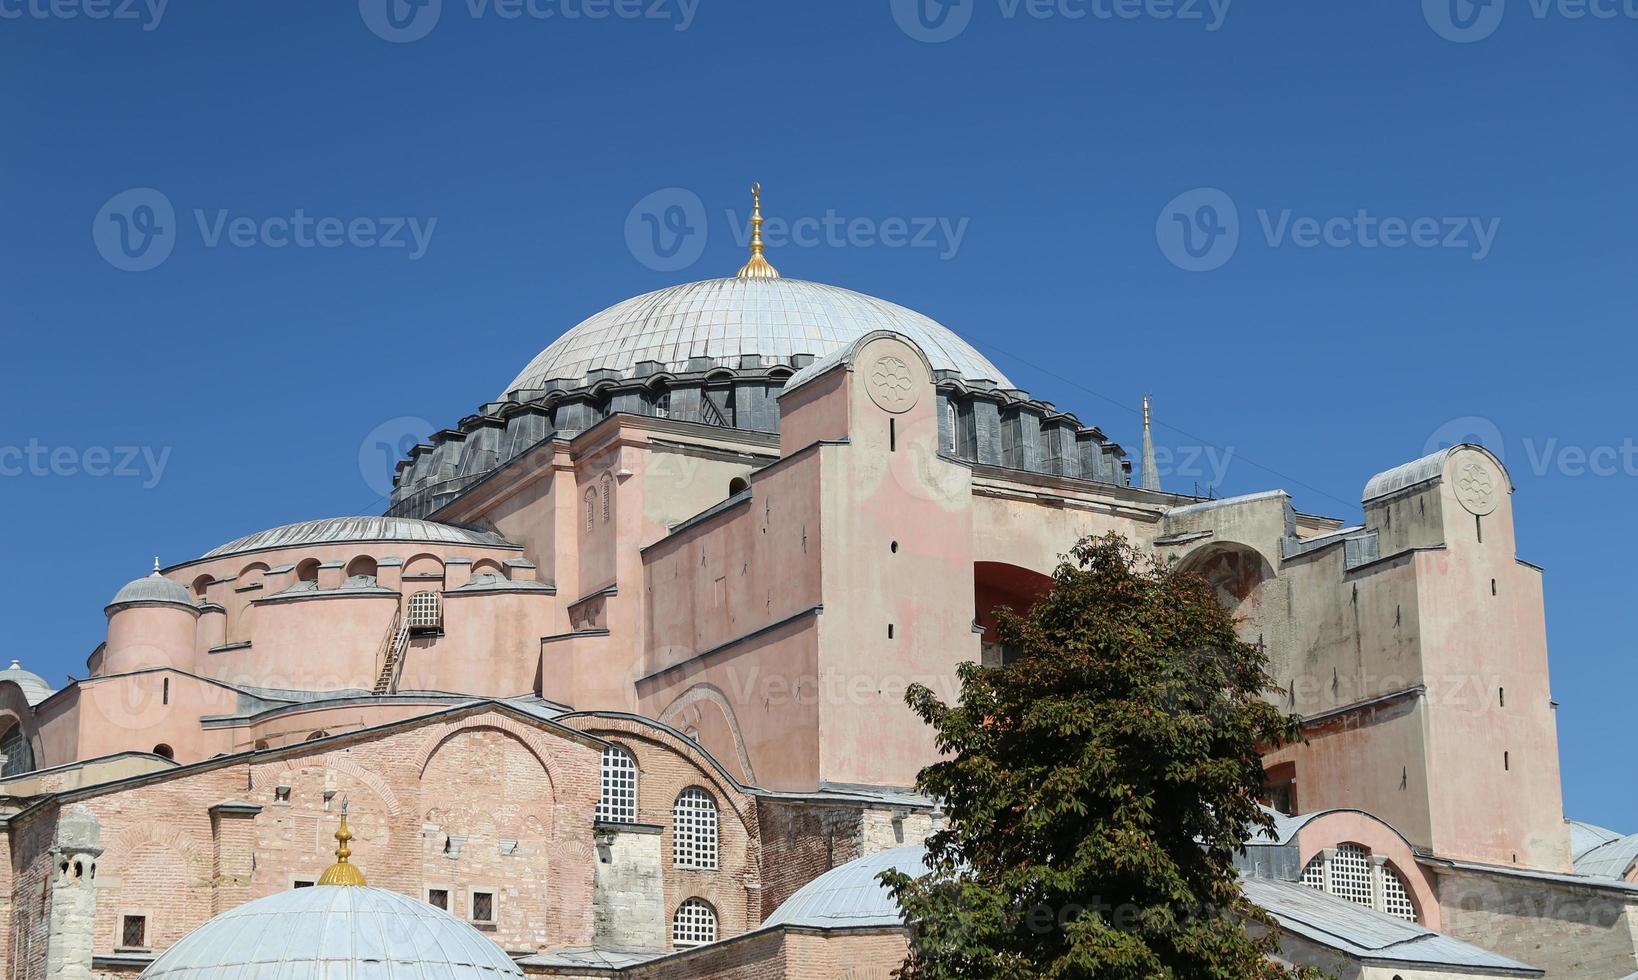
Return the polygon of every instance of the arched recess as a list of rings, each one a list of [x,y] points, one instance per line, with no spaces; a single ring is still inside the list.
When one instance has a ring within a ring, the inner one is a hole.
[[[1220,543],[1205,546],[1189,554],[1178,563],[1179,572],[1199,576],[1212,589],[1223,608],[1238,619],[1240,636],[1249,642],[1258,642],[1260,638],[1261,609],[1268,583],[1273,580],[1275,572],[1268,560],[1258,551],[1248,546],[1234,543]]]
[[[524,858],[544,856],[548,840],[556,836],[556,798],[551,775],[534,748],[516,734],[490,725],[452,731],[438,742],[420,773],[420,825],[441,839],[443,846],[427,857],[429,874],[436,874],[448,865],[446,855],[470,848],[472,853],[493,855],[506,841]]]
[[[8,779],[32,771],[36,768],[35,756],[27,733],[21,723],[15,720],[8,720],[3,732],[0,736],[0,754],[4,754],[4,764],[0,768],[0,778]]]
[[[1393,826],[1373,815],[1359,810],[1331,810],[1309,816],[1296,835],[1300,865],[1307,870],[1328,850],[1343,844],[1351,844],[1382,860],[1396,874],[1412,902],[1419,923],[1436,931],[1442,928],[1440,906],[1432,877],[1422,869],[1410,844]]]
[[[661,712],[658,721],[681,732],[700,746],[728,769],[731,775],[742,784],[755,785],[756,778],[746,745],[731,703],[720,689],[711,684],[701,683],[686,690]]]
[[[365,555],[356,557],[349,562],[345,569],[345,575],[348,587],[372,587],[376,584],[378,572],[378,563],[373,557]]]
[[[190,589],[196,601],[202,601],[206,599],[207,592],[209,585],[213,583],[214,579],[213,575],[205,574],[195,578]]]
[[[1053,587],[1053,580],[1049,575],[1011,564],[988,561],[974,562],[975,604],[975,621],[984,631],[982,643],[983,663],[987,666],[998,666],[1011,660],[1016,653],[1003,648],[997,627],[1000,609],[1007,608],[1022,616]]]
[[[315,584],[318,582],[321,563],[317,558],[309,558],[298,563],[296,567],[296,578],[298,582]]]

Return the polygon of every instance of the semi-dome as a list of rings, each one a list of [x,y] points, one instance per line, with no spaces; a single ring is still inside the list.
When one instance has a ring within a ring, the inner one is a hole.
[[[10,681],[16,683],[21,688],[26,701],[31,707],[39,704],[56,692],[41,676],[21,667],[19,659],[12,659],[8,668],[0,671],[0,682]]]
[[[800,280],[772,278],[724,278],[677,285],[626,300],[588,318],[548,346],[504,389],[503,400],[512,392],[547,389],[549,381],[578,382],[597,370],[631,376],[640,362],[656,362],[674,373],[688,370],[691,359],[702,358],[737,368],[745,357],[759,358],[762,366],[786,363],[801,353],[821,358],[872,332],[885,329],[903,334],[923,348],[935,370],[953,371],[970,380],[987,380],[1007,389],[1012,383],[985,357],[949,329],[922,314],[884,300],[839,287]]]
[[[451,525],[409,518],[356,516],[309,521],[277,527],[240,538],[215,548],[203,557],[209,559],[270,549],[361,541],[464,545],[507,548],[514,546],[497,534],[472,530]]]
[[[250,903],[213,918],[158,957],[140,976],[145,980],[216,980],[220,978],[323,978],[341,980],[388,977],[406,980],[489,980],[522,976],[522,972],[497,945],[468,924],[429,904],[390,891],[363,886],[321,885],[287,891]]]
[[[128,584],[119,591],[108,606],[109,610],[134,605],[170,604],[195,608],[195,601],[184,586],[165,577],[156,570],[149,575]]]
[[[925,847],[920,845],[893,849],[860,858],[824,873],[795,892],[764,922],[765,926],[790,926],[824,928],[894,926],[902,924],[902,915],[890,892],[877,879],[883,872],[896,870],[916,878],[928,873]]]

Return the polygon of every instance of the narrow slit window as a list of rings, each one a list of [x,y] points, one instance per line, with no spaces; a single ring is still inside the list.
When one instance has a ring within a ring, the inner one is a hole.
[[[890,452],[896,452],[896,419],[889,418],[889,446]]]

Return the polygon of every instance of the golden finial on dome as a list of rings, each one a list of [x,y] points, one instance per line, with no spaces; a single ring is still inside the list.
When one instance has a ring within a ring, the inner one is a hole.
[[[761,183],[753,183],[752,188],[753,199],[751,252],[750,260],[738,272],[738,279],[779,279],[781,274],[764,258],[764,245],[761,235],[761,228],[764,222],[760,209]]]
[[[316,884],[323,886],[362,886],[366,884],[363,874],[357,867],[349,863],[351,852],[348,844],[353,838],[347,824],[347,816],[348,804],[344,801],[342,807],[340,826],[334,836],[339,844],[336,854],[337,862],[324,872]]]

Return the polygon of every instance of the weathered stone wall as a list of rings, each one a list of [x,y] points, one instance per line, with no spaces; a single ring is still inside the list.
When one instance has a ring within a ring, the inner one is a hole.
[[[1444,933],[1546,970],[1549,980],[1627,977],[1638,969],[1638,892],[1595,888],[1520,877],[1436,868]]]
[[[649,949],[666,948],[670,940],[660,849],[661,827],[602,825],[598,829],[598,862],[595,868],[595,944],[603,947]]]

